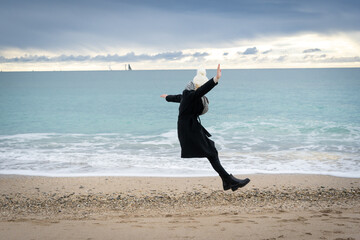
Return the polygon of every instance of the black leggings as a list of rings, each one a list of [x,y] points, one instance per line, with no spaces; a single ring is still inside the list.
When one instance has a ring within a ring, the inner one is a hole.
[[[222,166],[218,157],[218,155],[217,155],[213,157],[207,157],[215,171],[217,172],[222,179],[226,179],[229,175],[226,171]]]

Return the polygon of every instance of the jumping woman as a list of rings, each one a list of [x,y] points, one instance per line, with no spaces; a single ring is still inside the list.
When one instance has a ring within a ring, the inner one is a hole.
[[[178,138],[181,146],[181,158],[201,158],[206,157],[210,162],[215,171],[218,173],[222,180],[224,190],[229,190],[230,188],[234,191],[244,186],[251,181],[247,178],[243,180],[235,178],[232,174],[228,174],[221,164],[219,159],[217,150],[214,141],[210,140],[211,135],[201,124],[199,116],[207,112],[209,102],[205,95],[207,93],[218,84],[221,74],[220,63],[217,69],[217,75],[209,80],[206,77],[206,73],[205,69],[199,69],[193,81],[189,82],[182,94],[172,95],[163,94],[161,97],[166,99],[166,101],[180,103],[177,127]]]

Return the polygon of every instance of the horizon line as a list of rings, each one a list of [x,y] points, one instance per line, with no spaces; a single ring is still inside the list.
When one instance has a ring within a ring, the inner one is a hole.
[[[167,69],[143,69],[121,70],[80,70],[82,69],[76,70],[29,70],[9,71],[0,69],[0,73],[4,73],[31,72],[121,72],[142,71],[175,71],[192,70],[196,70],[196,68],[184,68],[182,69],[171,68]],[[275,67],[275,68],[271,67],[267,68],[266,67],[260,68],[220,68],[223,70],[285,70],[306,69],[360,69],[360,65],[359,67],[287,67],[279,68]],[[208,68],[205,70],[216,70],[216,68]]]

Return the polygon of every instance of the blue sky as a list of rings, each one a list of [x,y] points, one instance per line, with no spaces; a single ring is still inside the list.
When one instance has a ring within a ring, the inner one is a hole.
[[[87,70],[122,69],[125,63],[131,63],[134,69],[196,68],[200,64],[213,68],[218,61],[226,68],[339,67],[360,67],[360,1],[349,0],[335,1],[309,1],[261,0],[215,1],[211,0],[203,1],[142,1],[138,0],[128,1],[55,1],[45,0],[21,1],[1,1],[0,16],[0,68],[5,71],[30,70]]]

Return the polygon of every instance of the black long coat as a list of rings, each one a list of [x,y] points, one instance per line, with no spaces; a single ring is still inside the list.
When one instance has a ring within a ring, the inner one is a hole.
[[[203,106],[201,98],[203,96],[207,93],[214,87],[218,84],[212,79],[208,81],[196,90],[184,90],[182,94],[176,95],[168,95],[165,99],[169,102],[180,102],[177,127],[178,137],[181,147],[181,158],[194,158],[209,157],[216,156],[218,153],[216,149],[213,141],[207,138],[211,136],[198,120],[199,115],[203,112]]]

